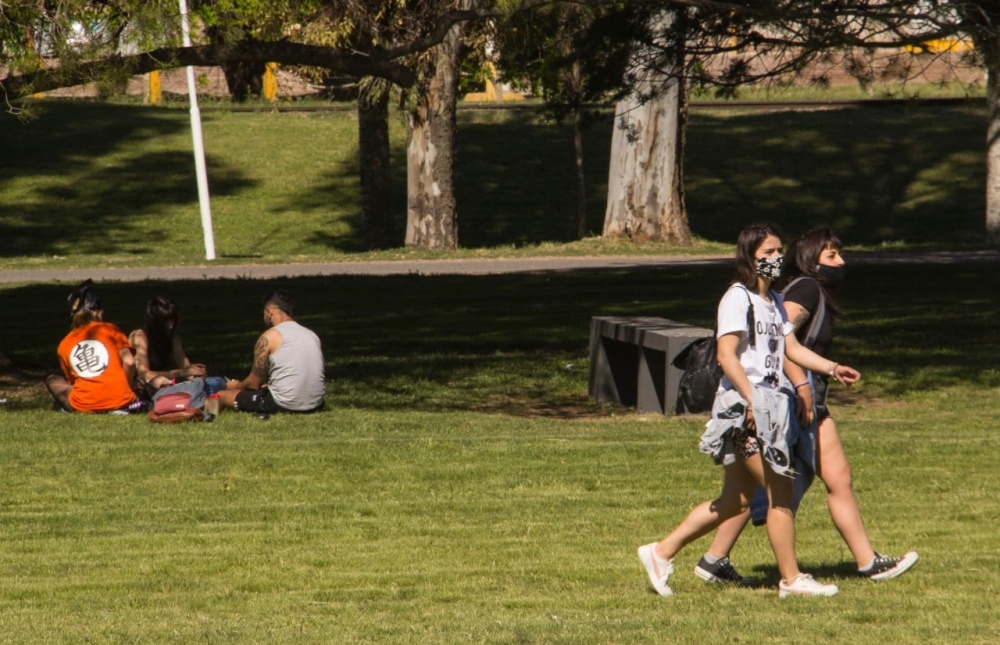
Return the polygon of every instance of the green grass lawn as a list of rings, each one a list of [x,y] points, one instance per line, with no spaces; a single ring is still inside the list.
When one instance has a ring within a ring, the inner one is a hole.
[[[750,220],[778,221],[791,235],[820,224],[833,225],[849,246],[873,248],[981,248],[984,228],[985,124],[981,106],[919,107],[907,104],[880,108],[763,112],[706,107],[693,110],[688,135],[686,198],[695,244],[690,250],[624,243],[606,244],[596,237],[574,242],[576,192],[571,128],[545,122],[536,110],[461,110],[459,116],[456,185],[461,255],[657,253],[712,252],[730,248],[737,232]],[[0,146],[9,153],[0,158],[0,268],[195,264],[205,262],[187,109],[49,101],[39,104],[36,119],[23,125],[11,116],[0,132]],[[376,257],[386,259],[435,255],[400,249],[366,255],[361,244],[356,119],[352,110],[269,113],[205,109],[203,115],[217,263],[323,261]],[[589,232],[598,236],[603,224],[612,121],[606,118],[589,128],[584,139]],[[391,122],[393,190],[391,202],[401,247],[405,215],[405,126],[396,115]]]
[[[230,280],[98,285],[110,319],[127,329],[138,323],[146,297],[165,292],[182,305],[182,331],[191,356],[218,374],[242,377],[261,326],[259,298],[273,286],[286,287],[299,299],[299,319],[319,333],[326,348],[329,410],[313,416],[273,416],[268,422],[224,412],[213,424],[155,425],[140,417],[66,415],[50,411],[40,385],[1,384],[0,463],[5,483],[0,500],[0,642],[21,643],[446,643],[851,642],[988,643],[994,639],[1000,578],[995,519],[1000,513],[995,457],[1000,446],[992,412],[1000,403],[999,276],[992,265],[850,266],[842,303],[846,312],[834,357],[864,372],[860,386],[837,390],[834,405],[874,546],[890,553],[918,549],[922,559],[910,574],[880,585],[853,577],[849,553],[827,516],[819,486],[806,497],[797,523],[802,568],[841,587],[835,599],[777,598],[777,571],[763,531],[749,528],[732,555],[739,569],[759,581],[750,590],[707,586],[691,572],[708,541],[701,540],[679,555],[672,599],[651,593],[634,549],[666,533],[693,505],[718,493],[721,472],[696,450],[705,417],[649,417],[587,399],[588,323],[592,315],[660,315],[710,326],[716,301],[730,276],[726,269],[697,267],[483,276],[341,276],[270,281]],[[0,349],[35,375],[54,366],[54,347],[68,328],[64,307],[67,285],[0,286]]]

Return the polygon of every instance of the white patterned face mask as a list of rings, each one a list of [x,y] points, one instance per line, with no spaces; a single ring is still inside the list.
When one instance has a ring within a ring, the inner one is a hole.
[[[758,276],[767,280],[772,281],[776,280],[780,277],[783,264],[783,255],[770,258],[758,258],[756,268]]]

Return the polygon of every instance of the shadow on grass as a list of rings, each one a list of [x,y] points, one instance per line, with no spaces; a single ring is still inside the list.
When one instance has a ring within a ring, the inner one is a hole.
[[[799,562],[802,571],[811,575],[823,584],[836,584],[843,579],[860,579],[855,561],[850,560],[841,562],[829,562],[823,563]],[[770,564],[753,566],[751,581],[747,586],[751,588],[762,589],[777,589],[781,576],[776,565]],[[761,527],[759,531],[765,531],[765,527]]]
[[[983,242],[984,191],[983,118],[979,110],[954,107],[906,106],[775,113],[695,111],[687,133],[686,200],[693,233],[702,239],[729,244],[747,221],[775,220],[791,235],[819,225],[832,225],[848,244],[973,245]],[[197,204],[186,114],[175,111],[91,103],[45,102],[43,118],[24,126],[12,120],[0,132],[4,149],[19,151],[0,160],[4,199],[0,206],[0,230],[8,257],[61,254],[146,255],[163,236],[180,236],[179,224],[157,219],[178,204]],[[575,238],[577,191],[571,126],[547,123],[534,111],[520,110],[498,117],[461,113],[455,163],[460,245],[478,248],[568,241]],[[364,250],[355,141],[345,163],[327,160],[333,167],[316,186],[297,192],[267,215],[318,213],[319,225],[278,227],[288,231],[290,250],[324,248],[350,253]],[[588,231],[598,233],[603,225],[612,120],[598,121],[584,132]],[[239,167],[223,164],[209,152],[208,160],[213,198],[245,199],[259,188]],[[406,214],[406,144],[396,135],[391,153],[393,218],[397,238],[402,241]],[[159,140],[185,138],[184,152]]]
[[[274,287],[286,288],[298,299],[297,318],[320,335],[325,347],[330,405],[360,408],[429,411],[483,411],[522,415],[566,417],[610,414],[616,411],[587,397],[589,322],[594,315],[657,315],[712,328],[716,304],[729,279],[729,269],[714,267],[670,267],[659,269],[554,272],[487,276],[340,276],[269,281],[229,280],[98,285],[108,316],[126,331],[139,325],[146,300],[156,294],[168,295],[182,306],[182,335],[191,358],[208,364],[213,374],[242,378],[249,369],[252,346],[262,329],[261,298]],[[847,314],[840,323],[834,358],[862,369],[866,380],[855,392],[866,401],[951,386],[998,387],[1000,376],[994,360],[1000,353],[1000,331],[994,322],[1000,317],[1000,276],[992,265],[852,267],[841,303]],[[0,289],[2,351],[18,364],[56,370],[54,349],[68,329],[65,286],[36,285]]]
[[[165,149],[157,151],[155,141],[189,133],[189,123],[181,113],[93,103],[48,101],[41,106],[39,118],[24,125],[9,117],[2,130],[3,149],[18,151],[0,158],[0,176],[4,184],[4,199],[0,205],[0,234],[4,241],[4,256],[50,255],[71,252],[79,254],[146,254],[164,236],[177,233],[177,222],[160,221],[155,217],[171,205],[198,202],[192,154]],[[214,196],[230,195],[250,186],[239,169],[216,164],[209,153],[207,161]]]
[[[876,244],[900,240],[912,244],[978,244],[984,241],[984,194],[985,170],[983,116],[980,110],[955,107],[893,105],[888,107],[733,116],[702,114],[693,116],[689,134],[686,185],[691,226],[695,235],[722,242],[734,239],[745,222],[762,219],[777,221],[791,234],[822,225],[832,226],[850,244]]]
[[[693,234],[705,240],[729,244],[748,221],[775,220],[791,235],[829,224],[850,244],[878,245],[892,241],[915,245],[982,244],[984,236],[984,124],[981,110],[956,107],[894,105],[888,107],[771,113],[693,112],[688,131],[684,193]],[[460,123],[456,178],[461,246],[472,248],[574,240],[577,197],[571,128],[539,122],[536,114],[519,112],[503,123]],[[584,133],[588,229],[599,234],[604,219],[612,120],[599,121]]]

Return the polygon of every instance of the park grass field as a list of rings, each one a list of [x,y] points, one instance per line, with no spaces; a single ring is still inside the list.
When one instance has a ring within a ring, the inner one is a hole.
[[[225,412],[213,424],[158,426],[143,419],[54,413],[35,377],[54,367],[54,347],[66,330],[64,283],[0,286],[0,349],[28,373],[25,381],[4,380],[0,416],[4,485],[0,500],[0,643],[633,643],[994,642],[1000,574],[995,519],[1000,513],[995,459],[1000,447],[993,411],[1000,403],[999,277],[993,265],[850,265],[835,359],[858,367],[865,376],[857,388],[836,390],[834,404],[868,528],[876,547],[889,553],[918,550],[922,560],[901,579],[879,584],[853,577],[850,556],[827,516],[819,487],[806,496],[797,524],[802,568],[841,587],[837,597],[777,599],[777,571],[763,531],[749,528],[732,555],[740,570],[758,581],[749,589],[709,587],[691,572],[708,541],[700,540],[679,555],[672,599],[652,594],[634,550],[668,531],[693,505],[717,493],[721,473],[696,448],[705,418],[647,416],[587,399],[587,329],[592,315],[658,315],[709,325],[730,272],[714,266],[482,276],[389,276],[100,284],[108,316],[126,329],[138,324],[146,297],[165,292],[182,305],[182,330],[190,355],[223,376],[243,375],[260,324],[260,296],[279,285],[299,298],[299,319],[319,332],[326,348],[329,410],[310,416],[273,416],[267,421]]]
[[[695,243],[688,248],[603,242],[598,236],[603,224],[612,118],[595,121],[584,136],[588,238],[574,241],[576,189],[571,128],[545,121],[538,109],[460,110],[456,171],[460,256],[716,253],[730,248],[738,231],[750,220],[774,220],[792,234],[828,223],[854,248],[899,249],[982,248],[984,237],[985,120],[983,104],[935,106],[905,103],[883,107],[769,111],[704,107],[692,110],[686,157],[686,200]],[[187,109],[43,100],[33,106],[34,119],[22,124],[12,117],[0,132],[0,147],[17,153],[0,157],[0,234],[5,243],[0,268],[200,264],[205,262]],[[203,117],[217,263],[270,263],[434,257],[441,255],[401,248],[366,255],[361,240],[355,113],[344,109],[304,112],[237,112],[207,108]],[[393,208],[400,248],[404,238],[405,198],[405,126],[400,116],[391,119]]]

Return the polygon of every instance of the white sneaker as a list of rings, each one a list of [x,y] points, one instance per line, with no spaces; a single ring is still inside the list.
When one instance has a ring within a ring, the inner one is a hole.
[[[648,575],[650,581],[655,591],[660,595],[666,597],[671,596],[673,592],[667,583],[670,575],[673,573],[673,560],[664,560],[657,555],[655,549],[657,543],[654,542],[638,548],[638,556]]]
[[[779,598],[784,598],[791,595],[832,596],[838,594],[838,589],[836,585],[825,585],[815,581],[810,574],[800,573],[790,581],[781,580],[779,584]]]

